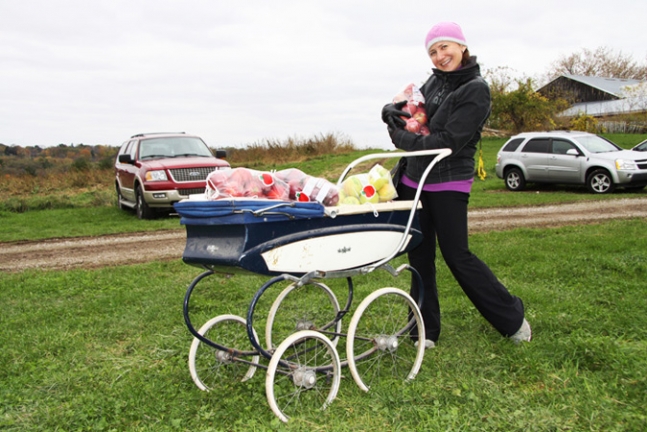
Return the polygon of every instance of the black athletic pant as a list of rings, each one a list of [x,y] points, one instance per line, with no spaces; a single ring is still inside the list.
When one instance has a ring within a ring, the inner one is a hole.
[[[423,208],[420,214],[420,221],[423,238],[422,243],[408,254],[410,264],[420,273],[424,287],[424,298],[421,310],[425,325],[426,339],[437,341],[441,331],[440,312],[436,282],[436,238],[441,253],[448,267],[465,293],[484,318],[498,331],[504,336],[511,336],[521,327],[524,316],[524,308],[521,299],[510,294],[504,285],[499,281],[486,264],[470,252],[468,244],[468,208],[469,194],[458,192],[427,192],[423,191],[420,198]],[[398,199],[410,200],[415,197],[415,190],[401,183],[398,186]],[[412,279],[411,294],[414,299],[418,299],[418,288],[415,279]],[[412,333],[414,339],[417,333],[414,329]]]

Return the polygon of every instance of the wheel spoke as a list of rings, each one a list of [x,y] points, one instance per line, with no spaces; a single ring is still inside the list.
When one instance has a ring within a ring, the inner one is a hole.
[[[266,344],[269,349],[274,348],[291,334],[301,330],[316,330],[323,333],[330,332],[330,340],[336,345],[339,338],[337,334],[341,331],[341,319],[336,320],[340,309],[339,304],[333,292],[325,284],[315,282],[298,287],[294,283],[282,291],[273,303],[268,316],[266,328]]]
[[[233,315],[221,315],[210,320],[197,332],[201,335],[217,344],[228,348],[228,350],[220,350],[208,345],[197,338],[193,340],[189,355],[189,366],[192,378],[197,386],[202,390],[208,391],[213,389],[224,381],[246,381],[254,375],[259,359],[259,355],[247,355],[242,352],[250,353],[250,343],[246,331],[246,324],[243,318]]]
[[[340,363],[338,354],[331,341],[323,335],[315,331],[305,330],[290,335],[279,345],[270,362],[266,377],[266,393],[269,404],[272,410],[282,421],[287,422],[290,417],[298,415],[307,416],[314,414],[327,407],[336,396],[340,383]]]
[[[397,288],[384,288],[369,295],[360,305],[352,318],[348,333],[347,352],[349,367],[357,384],[365,391],[378,382],[402,381],[412,379],[418,372],[424,353],[424,344],[416,348],[408,333],[414,324],[420,329],[425,329],[417,306],[410,296]]]

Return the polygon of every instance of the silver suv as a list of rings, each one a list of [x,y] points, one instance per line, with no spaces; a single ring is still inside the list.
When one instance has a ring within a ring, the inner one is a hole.
[[[591,133],[574,131],[554,131],[521,133],[510,138],[499,151],[495,168],[497,177],[504,179],[507,189],[514,191],[522,191],[528,182],[538,183],[573,184],[586,185],[591,193],[602,194],[611,192],[618,186],[634,190],[643,189],[647,183],[647,154],[623,149],[605,138]]]

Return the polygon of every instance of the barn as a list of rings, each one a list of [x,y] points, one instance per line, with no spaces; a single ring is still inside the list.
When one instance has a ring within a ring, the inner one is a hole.
[[[571,103],[570,107],[558,115],[565,117],[573,117],[584,114],[594,117],[608,129],[622,128],[621,132],[639,132],[647,130],[647,81],[643,81],[632,79],[609,78],[592,76],[561,75],[537,90],[537,92],[548,98],[562,97]]]

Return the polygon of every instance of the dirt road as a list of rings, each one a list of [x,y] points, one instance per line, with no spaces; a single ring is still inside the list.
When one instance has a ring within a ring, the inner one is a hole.
[[[61,239],[0,243],[0,271],[11,272],[37,268],[45,269],[93,268],[181,258],[185,242],[185,232],[183,228],[177,230]],[[524,227],[551,227],[567,225],[596,223],[608,219],[647,218],[647,199],[623,199],[545,206],[499,209],[478,209],[469,212],[469,227],[471,233],[495,230],[503,230]]]

